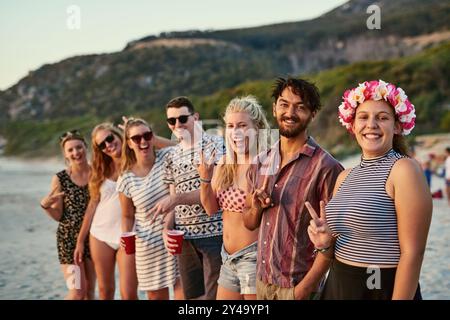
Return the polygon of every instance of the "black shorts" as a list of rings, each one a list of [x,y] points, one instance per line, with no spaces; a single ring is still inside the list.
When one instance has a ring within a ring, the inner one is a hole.
[[[209,238],[184,240],[182,246],[182,251],[178,258],[178,263],[184,295],[186,299],[190,299],[197,298],[205,294],[205,300],[215,300],[216,298],[219,274],[222,262],[221,256],[222,240],[222,236],[207,237]]]
[[[334,259],[331,265],[329,274],[324,286],[320,299],[323,300],[391,300],[394,288],[396,268],[388,268],[370,269],[366,267],[359,267],[348,265]],[[422,300],[419,284],[414,299],[415,300]]]

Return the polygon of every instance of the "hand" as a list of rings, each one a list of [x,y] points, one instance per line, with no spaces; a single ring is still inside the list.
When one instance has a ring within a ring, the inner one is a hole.
[[[308,234],[310,239],[313,243],[316,248],[321,249],[330,247],[333,239],[332,233],[327,223],[325,207],[324,201],[320,201],[320,218],[314,209],[309,202],[305,202],[305,206],[306,206],[312,218],[308,227]]]
[[[78,265],[82,264],[83,260],[84,252],[84,245],[82,242],[81,244],[77,243],[74,253],[74,262],[77,266]]]
[[[272,203],[271,199],[267,192],[268,183],[269,179],[269,176],[266,176],[263,183],[262,187],[260,189],[256,189],[251,195],[252,205],[252,207],[260,211],[270,206]]]
[[[177,241],[176,240],[169,237],[167,233],[169,230],[165,228],[164,228],[162,233],[163,237],[164,244],[166,248],[169,253],[174,254],[174,253],[178,247]]]
[[[45,208],[49,208],[50,207],[56,203],[64,196],[64,192],[57,192],[58,188],[59,187],[55,187],[41,202],[41,206]]]
[[[197,166],[197,170],[201,179],[210,180],[212,179],[214,168],[214,164],[216,152],[216,150],[215,149],[209,157],[205,157],[204,151],[201,152],[199,156],[199,163]]]
[[[174,209],[176,205],[175,196],[169,195],[157,202],[147,213],[145,218],[150,219],[149,223],[154,223],[157,218],[162,214],[164,215],[164,216],[170,212]],[[162,221],[163,223],[163,218]]]
[[[125,250],[126,244],[125,242],[121,237],[120,242],[120,248],[123,250]]]
[[[128,120],[129,119],[125,116],[122,116],[122,120],[123,122],[122,124],[118,124],[118,126],[117,127],[124,131],[125,130],[125,126]]]
[[[312,292],[312,291],[306,288],[302,285],[302,282],[301,282],[296,286],[294,288],[294,299],[297,300],[307,300],[309,299]]]

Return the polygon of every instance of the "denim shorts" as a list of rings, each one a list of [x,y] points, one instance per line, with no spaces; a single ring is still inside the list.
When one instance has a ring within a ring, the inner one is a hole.
[[[226,251],[222,245],[222,252],[221,250],[222,262],[218,284],[226,289],[243,294],[256,294],[256,269],[257,247],[257,242],[256,242],[230,255]]]

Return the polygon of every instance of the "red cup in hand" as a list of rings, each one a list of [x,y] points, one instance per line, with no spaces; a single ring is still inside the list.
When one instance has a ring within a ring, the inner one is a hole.
[[[121,237],[125,244],[125,250],[126,254],[134,254],[135,252],[135,238],[136,232],[125,232],[124,234],[123,232]]]
[[[173,254],[180,254],[182,250],[182,244],[184,237],[184,231],[176,230],[168,230],[167,233],[168,237],[172,239],[176,240],[177,246],[177,247],[174,252],[170,252]]]

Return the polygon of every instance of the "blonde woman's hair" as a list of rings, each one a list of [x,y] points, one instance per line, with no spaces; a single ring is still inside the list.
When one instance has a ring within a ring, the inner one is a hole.
[[[121,169],[121,173],[130,170],[137,160],[134,151],[128,146],[127,141],[129,138],[129,130],[134,127],[142,125],[148,127],[152,131],[150,126],[145,120],[138,118],[129,118],[125,124],[123,139],[122,146],[122,157],[121,161],[122,165]]]
[[[244,112],[248,114],[258,134],[259,130],[264,129],[269,129],[269,125],[262,107],[254,96],[250,95],[242,97],[237,97],[231,100],[226,108],[223,118],[225,122],[228,116],[233,113],[240,112]],[[226,157],[225,162],[217,167],[217,172],[215,181],[213,183],[213,188],[216,190],[225,189],[233,185],[237,170],[238,165],[237,156],[233,149],[230,146],[227,135],[225,135],[225,139],[227,147],[226,150]],[[258,143],[258,135],[256,140]]]
[[[98,125],[94,128],[91,134],[92,158],[92,169],[90,174],[89,183],[89,189],[90,197],[95,200],[99,200],[100,196],[100,188],[103,182],[109,177],[113,175],[113,160],[111,157],[100,150],[95,140],[97,133],[102,130],[109,131],[115,136],[122,141],[123,139],[122,134],[122,130],[116,127],[111,123],[106,122]]]

